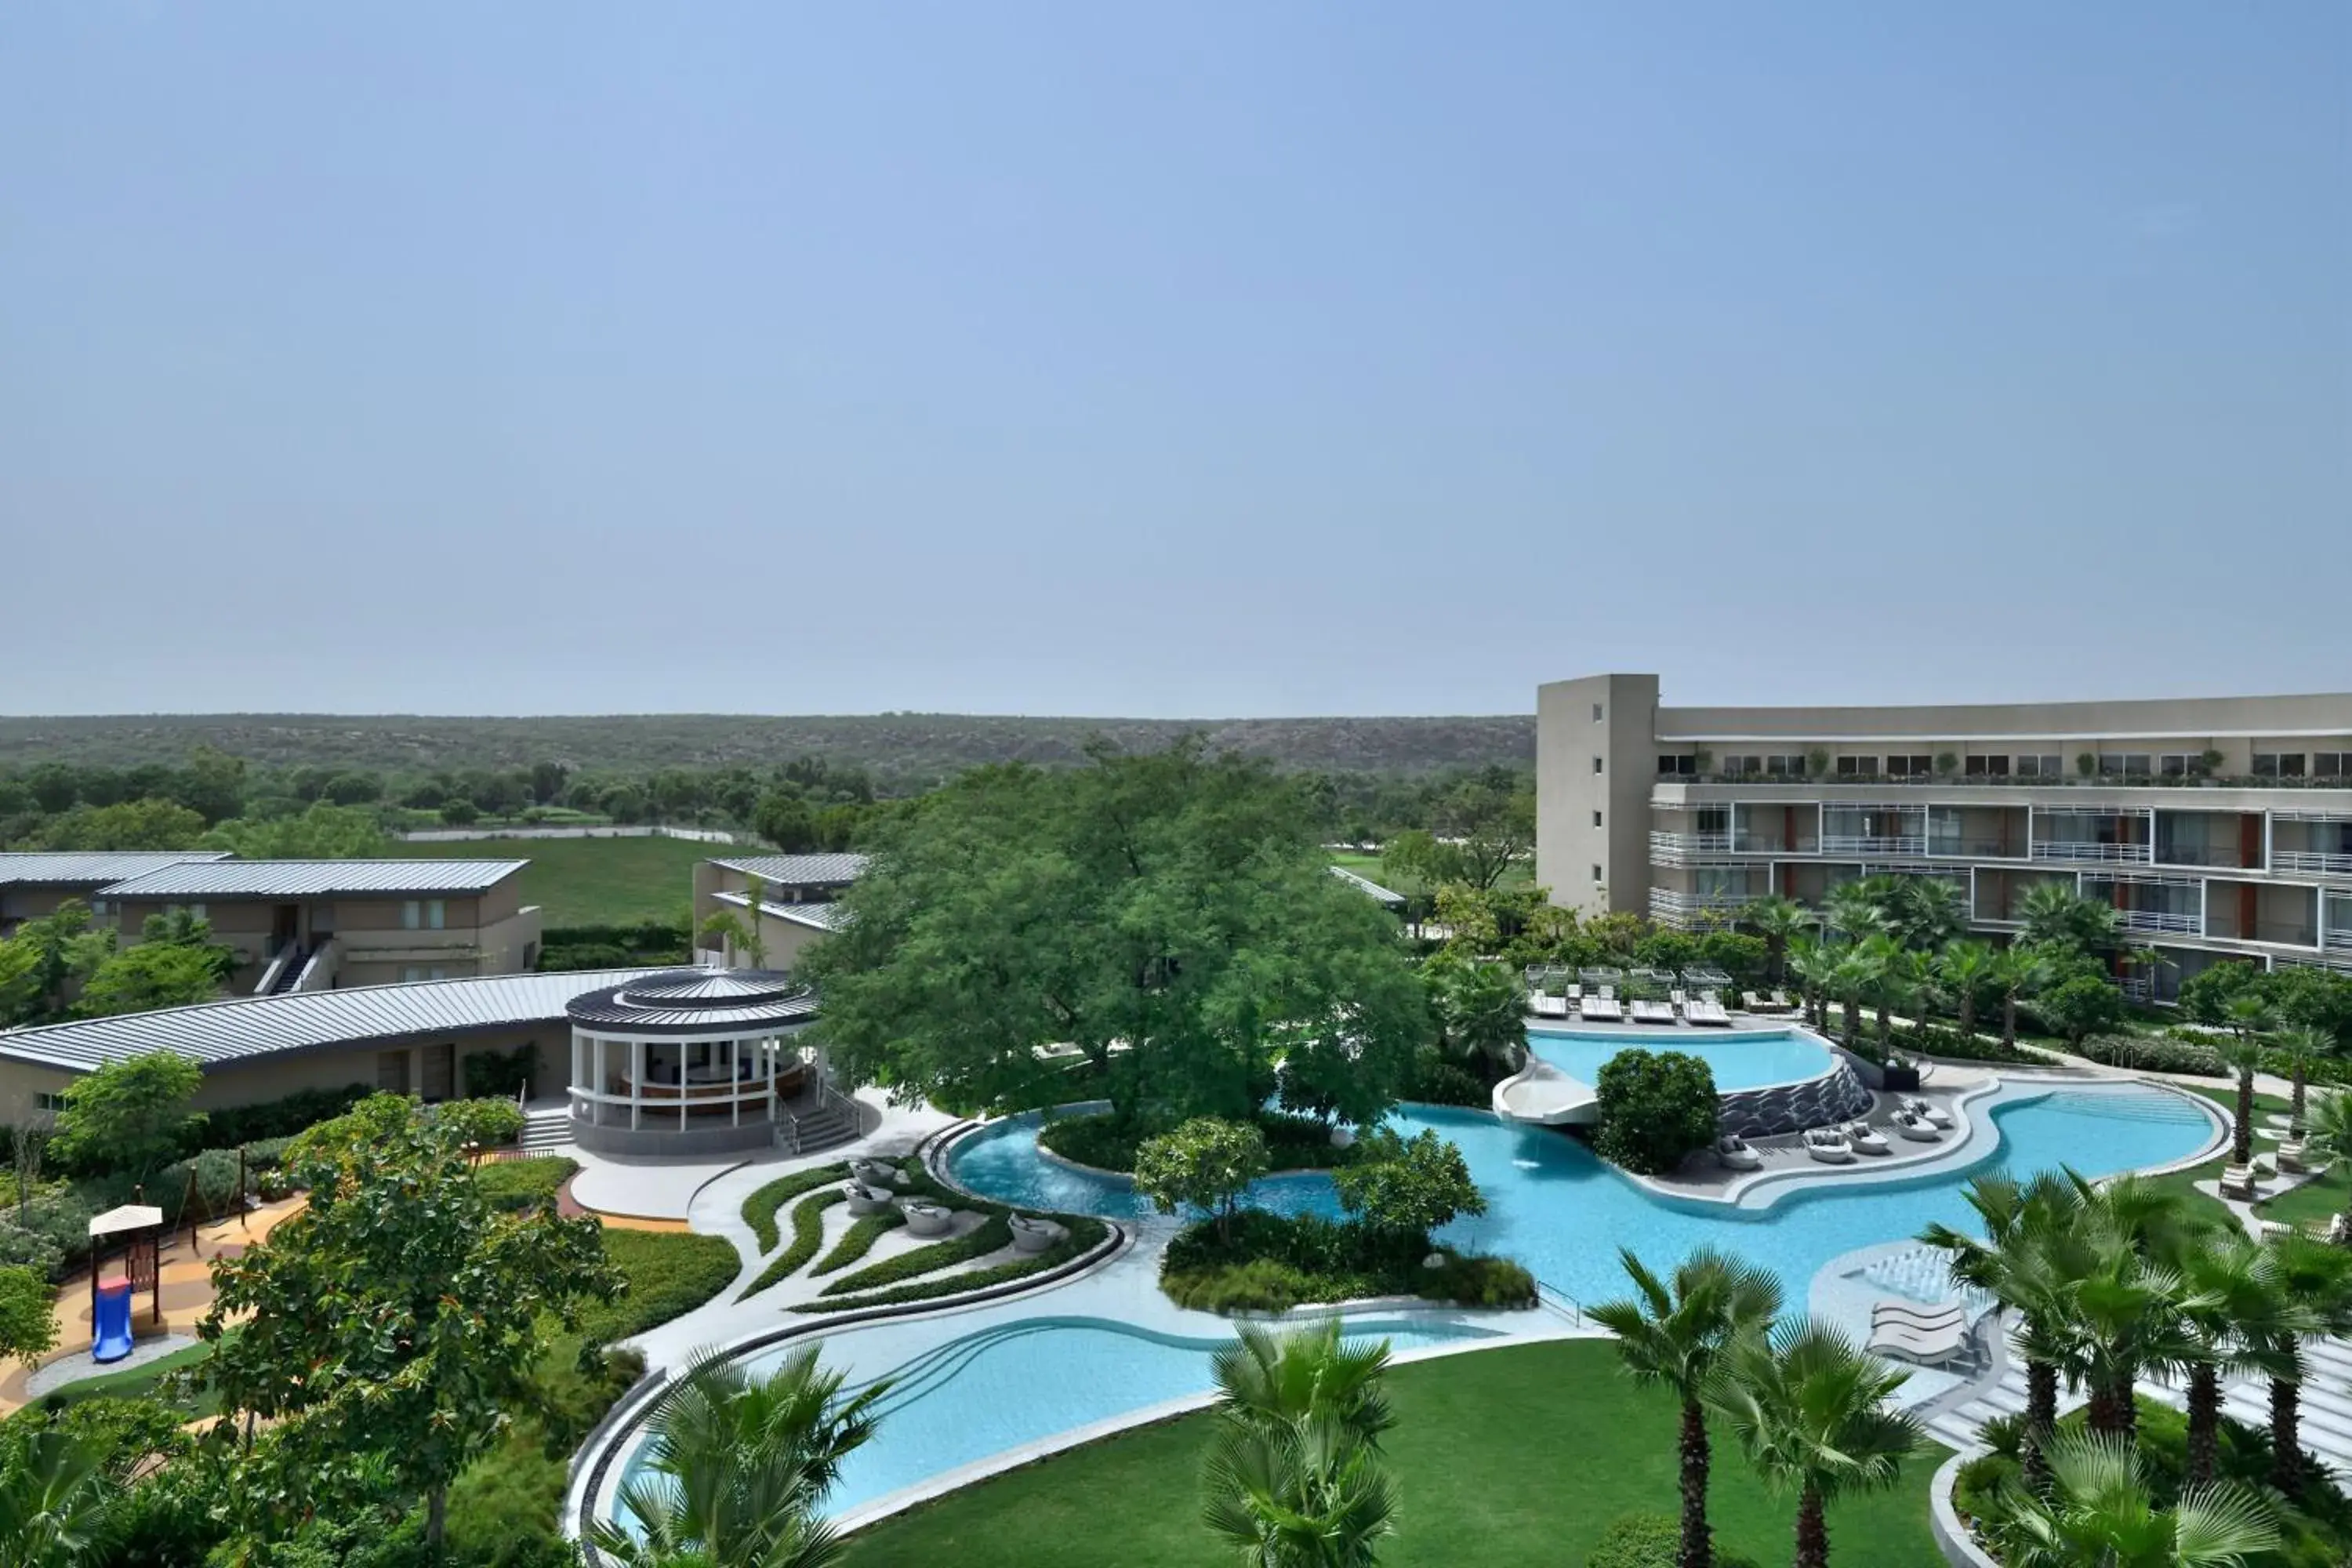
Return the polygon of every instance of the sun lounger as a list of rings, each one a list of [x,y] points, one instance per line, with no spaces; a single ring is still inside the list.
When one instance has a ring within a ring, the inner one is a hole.
[[[1930,1308],[1906,1301],[1881,1300],[1874,1304],[1872,1321],[1873,1329],[1892,1324],[1916,1333],[1932,1331],[1966,1323],[1965,1309],[1955,1303]]]
[[[1795,1005],[1790,1002],[1783,991],[1776,989],[1770,994],[1769,1000],[1773,1010],[1783,1013],[1795,1011]]]
[[[1685,1016],[1690,1023],[1702,1026],[1728,1026],[1731,1019],[1714,992],[1705,992],[1686,1007]]]
[[[1896,1356],[1921,1365],[1941,1365],[1959,1358],[1969,1348],[1969,1333],[1964,1323],[1938,1329],[1915,1330],[1891,1321],[1874,1326],[1865,1348],[1874,1353]]]
[[[1637,999],[1630,1003],[1632,1021],[1638,1024],[1660,1024],[1671,1026],[1676,1022],[1673,1007],[1667,1003]]]
[[[1580,1015],[1585,1021],[1622,1021],[1623,1010],[1614,999],[1597,995],[1581,998]]]
[[[1906,1110],[1897,1113],[1894,1119],[1894,1124],[1899,1135],[1907,1140],[1924,1142],[1939,1142],[1942,1131],[1925,1117]]]
[[[2284,1173],[2301,1173],[2306,1169],[2307,1158],[2307,1146],[2303,1139],[2290,1138],[2281,1142],[2276,1152],[2277,1168]]]
[[[1940,1130],[1948,1130],[1954,1126],[1955,1121],[1950,1111],[1940,1106],[1918,1097],[1907,1097],[1899,1103],[1902,1111],[1924,1120]]]
[[[1538,993],[1531,998],[1532,1010],[1535,1015],[1541,1017],[1566,1018],[1569,1015],[1569,1007],[1565,999]]]
[[[1885,1155],[1891,1152],[1891,1146],[1885,1135],[1864,1121],[1855,1121],[1845,1124],[1844,1131],[1850,1143],[1857,1152],[1874,1155]]]
[[[2252,1203],[2258,1195],[2255,1173],[2252,1166],[2232,1164],[2225,1168],[2219,1183],[2219,1190],[2222,1197]]]
[[[1803,1140],[1807,1153],[1817,1162],[1837,1164],[1852,1163],[1854,1157],[1851,1144],[1843,1132],[1833,1129],[1816,1129],[1806,1131]]]
[[[1746,1011],[1752,1013],[1767,1013],[1774,1010],[1770,1004],[1751,990],[1742,992],[1742,1002]]]
[[[1727,1134],[1717,1139],[1716,1145],[1717,1159],[1724,1168],[1739,1171],[1750,1171],[1761,1168],[1761,1156],[1738,1136]]]

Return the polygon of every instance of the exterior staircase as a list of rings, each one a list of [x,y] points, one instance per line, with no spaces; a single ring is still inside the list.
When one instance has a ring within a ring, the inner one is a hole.
[[[570,1147],[572,1142],[569,1104],[526,1109],[524,1128],[518,1141],[518,1147],[527,1154],[545,1153]]]
[[[851,1141],[861,1135],[861,1128],[855,1102],[846,1096],[826,1090],[814,1107],[804,1110],[791,1108],[777,1129],[778,1143],[793,1154],[806,1153]]]

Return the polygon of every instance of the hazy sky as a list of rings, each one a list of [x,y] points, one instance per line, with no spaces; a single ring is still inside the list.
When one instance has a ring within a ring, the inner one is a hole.
[[[2352,5],[2257,4],[1117,5],[118,5],[58,0],[0,12],[0,710],[975,711],[1184,716],[1528,710],[1538,681],[1614,668],[1661,671],[1672,703],[1993,699],[2352,689]]]

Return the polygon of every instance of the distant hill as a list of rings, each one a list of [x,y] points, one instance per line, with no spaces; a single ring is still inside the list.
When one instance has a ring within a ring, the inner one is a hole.
[[[242,714],[0,718],[0,766],[19,767],[44,761],[110,765],[177,762],[200,742],[268,765],[342,765],[403,772],[520,765],[550,759],[581,769],[650,770],[664,766],[769,765],[806,754],[865,765],[882,780],[914,784],[930,783],[977,763],[1019,760],[1047,763],[1074,761],[1089,737],[1100,735],[1126,748],[1153,749],[1191,730],[1205,733],[1213,746],[1267,758],[1284,766],[1329,771],[1413,773],[1495,763],[1531,767],[1536,736],[1533,715],[1171,721],[891,713],[845,717],[674,715],[496,718]]]

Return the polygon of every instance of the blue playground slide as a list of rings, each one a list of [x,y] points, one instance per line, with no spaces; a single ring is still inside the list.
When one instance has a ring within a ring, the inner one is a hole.
[[[92,1352],[93,1361],[103,1363],[122,1360],[132,1349],[131,1317],[132,1292],[130,1280],[121,1275],[102,1279],[98,1286],[95,1299]]]

